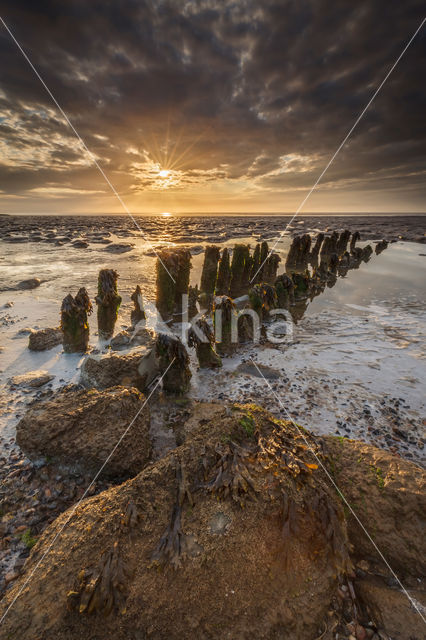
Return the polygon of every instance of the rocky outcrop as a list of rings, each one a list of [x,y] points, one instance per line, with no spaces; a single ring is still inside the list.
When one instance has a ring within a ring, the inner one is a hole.
[[[81,369],[81,383],[88,388],[104,389],[118,384],[127,387],[135,387],[143,392],[158,374],[158,364],[155,354],[154,339],[148,344],[134,349],[124,354],[111,353],[107,354],[91,354],[86,357]]]
[[[17,442],[26,455],[31,459],[47,456],[54,462],[81,468],[84,472],[91,471],[95,473],[102,467],[118,442],[118,446],[102,471],[105,476],[133,476],[140,472],[149,460],[151,449],[149,434],[149,410],[147,406],[141,411],[145,397],[135,389],[127,389],[120,387],[114,387],[101,392],[95,390],[67,391],[59,392],[51,399],[39,402],[28,410],[17,426]],[[131,427],[123,439],[119,440],[131,422]]]
[[[388,452],[360,442],[329,436],[324,439],[335,481],[379,547],[392,567],[397,573],[417,575],[426,573],[426,539],[420,532],[424,526],[424,515],[426,511],[426,472],[413,464]],[[353,516],[348,514],[350,525],[350,538],[354,548],[356,557],[379,559],[375,548]]]
[[[33,351],[41,351],[48,350],[62,343],[63,337],[62,328],[47,328],[42,330],[32,331],[29,337],[29,349]]]

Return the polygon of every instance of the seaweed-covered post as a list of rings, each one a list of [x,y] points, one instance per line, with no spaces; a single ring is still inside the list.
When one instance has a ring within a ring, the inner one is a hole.
[[[191,263],[191,254],[189,250],[183,248],[176,251],[177,262],[176,266],[175,285],[175,313],[182,314],[182,296],[188,294],[189,286]]]
[[[260,255],[261,249],[260,244],[256,244],[253,254],[252,258],[252,262],[250,278],[250,282],[256,283],[260,282],[261,274],[259,270],[261,265],[260,259]]]
[[[231,298],[227,296],[216,297],[214,308],[214,315],[213,313],[215,335],[216,347],[219,354],[224,355],[232,354],[236,347],[236,344],[233,340],[233,327],[235,327],[234,333],[239,334],[237,333],[238,321],[238,317],[235,304]]]
[[[266,283],[270,284],[274,284],[277,276],[277,272],[279,264],[281,260],[280,256],[276,253],[271,253],[267,259],[265,263],[264,268],[263,278]]]
[[[384,239],[382,239],[382,240],[375,244],[375,251],[376,255],[378,255],[384,251],[388,246],[388,241],[387,241]]]
[[[188,333],[188,345],[195,348],[200,368],[216,368],[222,366],[222,362],[220,357],[214,349],[214,332],[208,323],[206,318],[202,317],[193,324]]]
[[[198,313],[197,303],[199,299],[199,293],[198,284],[193,287],[190,285],[188,288],[188,318],[189,320],[196,316]]]
[[[230,298],[235,298],[245,294],[244,281],[244,276],[246,272],[246,262],[250,256],[249,245],[237,244],[234,247],[231,266]]]
[[[292,273],[292,279],[294,286],[294,292],[295,298],[301,298],[309,296],[310,284],[310,279],[309,272],[307,271],[304,273]]]
[[[316,240],[311,252],[311,259],[316,260],[317,260],[321,247],[325,237],[323,232],[320,232],[316,238]]]
[[[88,315],[91,315],[93,309],[86,288],[80,288],[74,299],[70,293],[63,299],[61,307],[61,319],[60,324],[63,334],[63,348],[66,353],[83,352],[87,350],[89,338],[89,334]]]
[[[222,252],[219,264],[215,289],[215,294],[220,296],[221,295],[228,295],[229,291],[231,276],[230,259],[229,252],[227,247],[225,247]]]
[[[282,274],[275,280],[275,288],[277,296],[278,304],[279,308],[283,308],[288,309],[290,305],[294,303],[294,285],[292,279],[286,274]]]
[[[98,281],[98,294],[95,299],[98,309],[97,313],[99,337],[103,339],[109,339],[113,334],[114,328],[122,298],[117,294],[117,284],[118,274],[115,270],[109,269],[103,269],[99,272]]]
[[[346,251],[349,240],[351,235],[350,231],[346,229],[346,230],[342,231],[337,241],[337,253],[339,257],[343,255]]]
[[[350,242],[350,252],[351,254],[355,253],[356,243],[358,241],[360,241],[361,237],[359,231],[355,231],[352,235]]]
[[[172,317],[175,307],[176,290],[177,262],[176,256],[171,251],[163,250],[158,255],[156,263],[156,306],[164,321],[168,320]]]
[[[169,393],[178,394],[183,394],[189,389],[190,381],[192,375],[189,366],[189,357],[184,345],[177,337],[169,334],[159,334],[157,338],[156,347],[156,353],[159,360],[159,371],[163,374],[162,381],[164,391]]]
[[[266,283],[257,284],[249,291],[249,299],[251,308],[258,314],[260,322],[268,318],[270,310],[276,308],[278,300],[275,287]]]
[[[131,312],[131,323],[133,327],[143,320],[147,319],[145,313],[143,306],[142,292],[140,287],[141,286],[137,285],[135,290],[130,297],[134,304],[134,308]]]
[[[217,275],[217,271],[220,254],[220,250],[217,246],[211,245],[210,246],[206,246],[203,266],[201,278],[200,291],[205,294],[211,297],[214,293]]]

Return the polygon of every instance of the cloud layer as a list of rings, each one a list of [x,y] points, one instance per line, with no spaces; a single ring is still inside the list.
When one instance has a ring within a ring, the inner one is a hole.
[[[135,211],[291,211],[296,209],[423,18],[423,2],[331,2],[323,0],[239,0],[157,1],[118,0],[114,2],[37,0],[10,2],[2,16],[126,203]],[[5,30],[0,26],[0,210],[4,212],[119,211],[120,206]],[[426,31],[424,27],[306,206],[304,211],[425,211],[426,71]]]

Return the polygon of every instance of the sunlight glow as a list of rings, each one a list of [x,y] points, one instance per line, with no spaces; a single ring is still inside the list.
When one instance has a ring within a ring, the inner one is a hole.
[[[158,172],[158,176],[162,178],[167,178],[169,176],[170,172],[171,171],[167,170],[163,169]]]
[[[160,215],[163,217],[170,217],[173,215],[169,212],[162,212]]]

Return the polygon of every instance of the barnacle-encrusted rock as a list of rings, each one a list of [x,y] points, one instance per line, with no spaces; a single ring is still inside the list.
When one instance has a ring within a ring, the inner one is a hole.
[[[127,389],[117,386],[100,392],[96,390],[65,391],[59,392],[51,399],[40,401],[28,410],[17,426],[17,442],[26,455],[33,460],[48,455],[53,461],[71,465],[76,465],[85,471],[97,472],[102,466],[130,423],[135,418],[130,431],[120,443],[103,470],[103,475],[118,476],[127,476],[136,475],[149,460],[151,449],[149,434],[149,410],[147,406],[138,414],[145,400],[143,395],[135,389]]]
[[[29,336],[29,341],[28,348],[33,351],[41,351],[48,350],[62,343],[63,341],[63,333],[61,327],[57,328],[49,328],[38,330],[32,330]]]
[[[189,346],[195,347],[200,368],[215,368],[223,366],[220,356],[216,352],[214,348],[215,341],[214,332],[212,328],[205,317],[202,317],[195,322],[188,332],[188,342]]]
[[[131,320],[132,326],[134,326],[146,318],[145,312],[143,306],[142,292],[140,287],[141,286],[137,285],[135,290],[130,297],[134,304],[134,308],[131,312]]]
[[[217,275],[218,263],[220,255],[220,250],[218,246],[210,245],[211,246],[206,246],[200,286],[200,291],[208,295],[213,295],[214,293]]]
[[[135,337],[139,343],[144,342],[141,346],[136,347],[127,353],[119,354],[112,352],[105,354],[89,354],[82,364],[80,382],[88,388],[105,389],[118,384],[127,387],[135,387],[143,392],[158,374],[159,370],[155,350],[155,340],[149,332],[144,330],[143,335],[140,331]]]
[[[89,334],[88,315],[92,314],[92,306],[87,292],[85,288],[80,288],[74,299],[70,293],[63,299],[61,307],[61,319],[60,326],[62,330],[63,338],[63,345],[65,353],[80,352],[85,352],[88,346]]]
[[[231,276],[230,258],[228,248],[224,247],[219,263],[216,283],[215,290],[215,294],[219,296],[222,295],[228,295],[230,286]]]
[[[108,339],[113,336],[116,319],[117,321],[118,311],[122,300],[117,291],[117,287],[118,273],[111,269],[103,269],[99,271],[98,282],[98,293],[95,300],[98,307],[97,314],[99,338]]]
[[[425,472],[411,463],[364,444],[314,436],[291,421],[279,420],[255,405],[220,407],[203,404],[202,412],[186,404],[191,425],[181,446],[147,467],[133,479],[82,502],[70,518],[71,512],[62,513],[46,530],[33,549],[22,574],[7,591],[0,605],[0,615],[14,602],[3,622],[3,636],[25,640],[70,640],[83,637],[123,639],[145,637],[148,629],[153,637],[175,640],[203,636],[218,640],[231,628],[233,638],[267,638],[290,637],[295,640],[349,635],[348,626],[359,619],[353,604],[342,612],[335,603],[356,592],[359,578],[351,573],[345,511],[342,500],[323,468],[333,477],[353,510],[386,548],[386,560],[414,581],[419,576],[425,541],[421,534]],[[379,564],[380,559],[361,529],[351,520],[350,533],[356,554],[366,551]],[[107,599],[96,594],[99,587],[89,587],[87,609],[79,613],[82,595],[94,576],[108,574],[114,578],[105,580]],[[393,637],[406,638],[408,606],[397,627],[392,619]],[[374,623],[383,638],[388,620],[374,609]],[[139,515],[130,535],[122,531],[122,520],[135,522],[135,512]],[[378,486],[377,473],[372,467],[382,469],[383,481]],[[385,575],[385,566],[379,565],[377,571]],[[135,504],[126,517],[128,504]],[[85,615],[90,606],[93,615]]]
[[[189,357],[185,347],[181,341],[176,337],[170,334],[159,334],[156,343],[156,353],[159,360],[159,369],[162,376],[163,389],[167,392],[177,394],[185,393],[189,389],[190,381],[192,375],[189,366]]]

